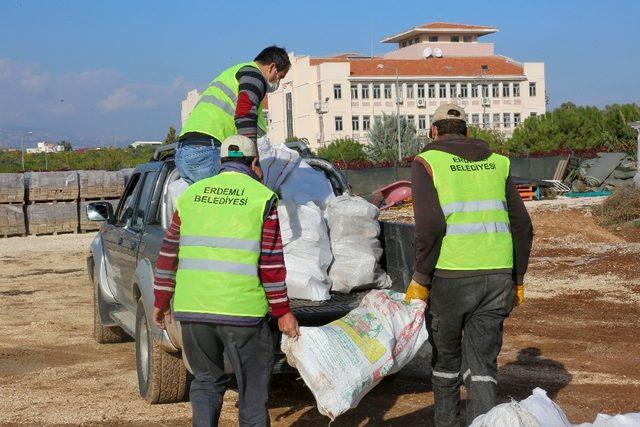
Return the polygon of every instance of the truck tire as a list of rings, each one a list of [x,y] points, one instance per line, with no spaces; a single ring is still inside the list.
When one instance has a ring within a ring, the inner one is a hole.
[[[93,286],[93,312],[94,316],[93,323],[93,336],[97,343],[103,344],[112,343],[120,343],[126,341],[128,337],[127,333],[121,328],[117,326],[103,326],[101,321],[100,314],[98,288],[98,284],[94,283]]]
[[[160,403],[172,403],[184,401],[188,394],[188,372],[180,357],[166,352],[160,347],[160,343],[154,337],[148,323],[144,305],[141,298],[137,304],[136,321],[136,335],[135,340],[137,375],[140,395],[148,402],[153,404]]]

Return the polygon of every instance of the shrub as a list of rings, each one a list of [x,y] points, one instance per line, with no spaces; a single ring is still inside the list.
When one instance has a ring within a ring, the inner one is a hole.
[[[640,221],[640,189],[632,185],[617,188],[614,193],[603,202],[599,216],[603,225],[611,225],[625,223],[631,221]]]
[[[318,155],[327,159],[333,162],[343,161],[344,162],[349,162],[359,160],[366,160],[366,155],[364,145],[350,138],[344,138],[335,140],[325,147],[318,149]]]

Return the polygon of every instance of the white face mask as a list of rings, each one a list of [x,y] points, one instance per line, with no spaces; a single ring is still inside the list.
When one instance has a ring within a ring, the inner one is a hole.
[[[276,91],[279,87],[279,84],[280,80],[278,79],[275,83],[267,82],[267,93],[271,93]]]

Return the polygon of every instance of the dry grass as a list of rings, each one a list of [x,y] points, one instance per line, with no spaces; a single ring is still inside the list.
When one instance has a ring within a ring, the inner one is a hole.
[[[618,188],[615,193],[606,199],[603,203],[600,209],[595,210],[600,220],[603,225],[617,225],[630,222],[634,222],[640,226],[640,189],[632,185]]]

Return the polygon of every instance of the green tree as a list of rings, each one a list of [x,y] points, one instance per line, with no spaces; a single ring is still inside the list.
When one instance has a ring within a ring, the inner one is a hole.
[[[631,121],[640,120],[640,108],[635,104],[615,105],[606,106],[603,110],[590,106],[579,106],[567,101],[552,111],[540,116],[529,117],[514,132],[513,136],[505,144],[505,149],[509,152],[515,154],[523,154],[539,151],[549,151],[559,149],[581,150],[592,149],[632,152],[636,137],[628,126]]]
[[[173,143],[177,141],[176,129],[172,126],[170,126],[166,137],[164,141],[164,144],[169,144]]]
[[[469,132],[469,137],[482,140],[488,144],[492,151],[502,153],[506,153],[505,147],[505,143],[506,139],[503,133],[496,129],[483,129],[476,126],[471,126]]]
[[[318,151],[318,155],[327,159],[333,162],[339,161],[341,160],[347,162],[357,160],[365,160],[367,156],[364,147],[364,145],[350,138],[344,138],[335,140],[325,147],[320,148]]]
[[[366,151],[369,158],[374,161],[393,161],[398,159],[398,143],[397,141],[398,129],[397,115],[387,115],[383,113],[381,118],[375,120],[372,128],[369,134],[371,143],[366,147]],[[414,124],[409,122],[403,118],[400,119],[400,136],[402,152],[402,157],[405,158],[414,156],[422,151],[423,145],[416,136],[416,129]]]

